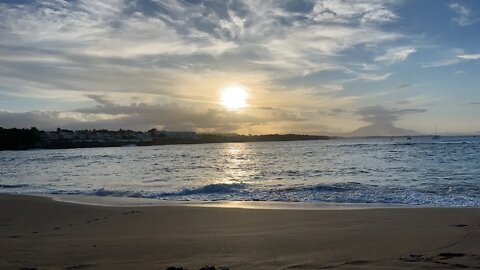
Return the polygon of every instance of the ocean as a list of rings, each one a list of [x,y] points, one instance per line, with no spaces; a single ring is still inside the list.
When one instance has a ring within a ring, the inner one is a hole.
[[[453,207],[461,206],[480,207],[480,137],[440,137],[437,141],[429,137],[393,138],[338,139],[322,141],[301,141],[178,145],[51,150],[5,151],[0,152],[0,193],[48,195],[58,194],[145,198],[160,200],[187,201],[273,201],[289,202],[409,205]]]

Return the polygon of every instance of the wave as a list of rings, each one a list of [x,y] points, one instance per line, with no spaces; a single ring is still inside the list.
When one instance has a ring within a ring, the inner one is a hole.
[[[317,185],[309,186],[302,188],[303,191],[307,191],[326,192],[345,192],[360,188],[365,185],[355,182],[347,182],[345,183],[336,183],[328,185],[322,184]]]
[[[8,189],[13,188],[18,188],[27,187],[30,185],[26,184],[0,184],[0,188]]]
[[[246,189],[247,185],[240,183],[235,183],[231,184],[211,184],[204,186],[196,188],[188,189],[183,189],[177,192],[171,192],[161,193],[162,196],[186,196],[190,195],[209,194],[223,194],[234,193]]]
[[[345,182],[339,183],[308,185],[302,185],[287,187],[275,186],[265,187],[240,183],[228,183],[210,184],[202,186],[186,188],[170,191],[149,187],[149,191],[140,188],[133,190],[122,190],[102,188],[93,190],[49,190],[37,191],[41,194],[60,194],[142,198],[166,200],[189,201],[193,200],[208,201],[228,200],[235,201],[272,201],[322,203],[355,203],[396,204],[455,207],[460,206],[465,207],[480,207],[480,200],[478,196],[479,188],[468,184],[460,185],[438,185],[434,187],[420,185],[415,188],[403,186],[364,184],[356,182]],[[5,192],[19,193],[17,188],[29,186],[22,184],[13,185],[5,184],[0,186]]]
[[[150,191],[140,191],[118,190],[113,190],[102,188],[96,190],[84,192],[78,191],[56,191],[55,194],[68,194],[72,195],[76,194],[78,195],[82,194],[84,195],[101,196],[124,197],[147,198],[167,199],[168,198],[175,197],[175,199],[180,199],[187,196],[194,196],[194,199],[198,199],[198,195],[211,195],[209,199],[215,199],[216,196],[236,193],[246,189],[248,185],[241,183],[234,183],[232,184],[211,184],[195,188],[188,188],[177,191],[166,192]]]

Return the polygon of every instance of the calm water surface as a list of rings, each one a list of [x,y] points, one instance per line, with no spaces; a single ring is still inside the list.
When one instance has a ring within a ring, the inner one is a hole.
[[[79,194],[101,196],[139,197],[167,200],[249,200],[354,203],[386,203],[443,206],[480,206],[480,137],[443,137],[438,140],[425,138],[344,139],[325,141],[273,142],[132,147],[55,150],[9,151],[0,152],[0,193],[42,194]]]

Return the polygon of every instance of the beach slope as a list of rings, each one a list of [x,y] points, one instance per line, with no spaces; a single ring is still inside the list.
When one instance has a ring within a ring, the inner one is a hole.
[[[106,207],[59,202],[46,198],[27,196],[0,195],[0,269],[165,269],[170,266],[188,269],[198,269],[204,266],[233,269],[435,269],[480,268],[480,208],[404,208],[348,210],[288,210],[197,207],[186,206]]]

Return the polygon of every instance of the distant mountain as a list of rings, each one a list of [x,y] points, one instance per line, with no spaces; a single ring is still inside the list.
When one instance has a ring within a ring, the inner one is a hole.
[[[374,124],[366,126],[357,129],[349,133],[347,133],[343,136],[356,137],[380,136],[408,136],[421,135],[420,133],[414,130],[399,128],[391,124]]]

